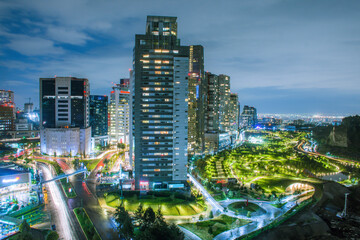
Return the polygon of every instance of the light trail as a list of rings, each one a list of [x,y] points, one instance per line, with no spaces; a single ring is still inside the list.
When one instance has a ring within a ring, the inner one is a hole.
[[[194,177],[189,174],[188,175],[188,176],[190,180],[194,184],[196,188],[200,190],[205,198],[210,204],[214,209],[219,210],[222,214],[224,210],[224,208],[206,191],[206,190]]]
[[[54,203],[59,219],[58,224],[60,224],[60,227],[61,231],[59,232],[63,234],[62,238],[65,239],[74,239],[75,233],[74,235],[73,229],[70,224],[71,223],[71,219],[68,211],[67,210],[66,202],[63,195],[62,195],[58,186],[55,182],[49,182],[48,185],[48,192],[50,192],[51,198]],[[41,165],[46,180],[52,179],[53,177],[51,172],[47,166],[45,165]]]

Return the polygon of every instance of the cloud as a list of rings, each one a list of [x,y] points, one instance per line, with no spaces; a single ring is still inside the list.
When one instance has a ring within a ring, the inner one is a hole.
[[[55,46],[53,41],[37,37],[21,36],[20,35],[15,38],[10,40],[10,43],[6,44],[7,47],[24,55],[29,56],[43,55],[62,54],[64,53],[64,50],[60,47]]]
[[[70,29],[62,28],[61,27],[49,26],[47,32],[48,37],[53,40],[59,42],[71,44],[76,45],[83,45],[89,40],[91,40],[91,38],[85,34],[81,32]]]
[[[205,48],[205,70],[218,74],[223,73],[231,76],[231,90],[240,92],[240,100],[248,98],[242,89],[260,89],[257,95],[261,100],[264,87],[274,99],[285,94],[287,90],[300,98],[302,90],[309,96],[318,94],[314,90],[331,89],[345,98],[347,91],[360,91],[359,77],[360,73],[360,25],[355,23],[360,21],[360,1],[348,1],[318,0],[286,1],[278,0],[266,1],[238,0],[220,1],[202,0],[196,1],[140,0],[125,3],[117,0],[99,1],[77,0],[65,0],[59,1],[37,0],[30,1],[14,0],[0,3],[0,31],[6,32],[0,44],[26,55],[24,58],[8,53],[4,47],[0,50],[8,61],[14,61],[7,64],[1,63],[9,74],[8,79],[36,79],[43,76],[58,74],[89,77],[93,91],[107,91],[112,82],[127,74],[127,69],[132,67],[132,49],[134,45],[134,35],[145,33],[146,15],[165,15],[178,17],[178,35],[183,45],[202,44]],[[264,103],[256,102],[257,105],[269,106],[272,101],[269,97]],[[24,62],[19,67],[21,71],[17,71],[15,62]],[[5,74],[0,73],[0,80],[4,78]],[[283,108],[290,109],[285,102]]]

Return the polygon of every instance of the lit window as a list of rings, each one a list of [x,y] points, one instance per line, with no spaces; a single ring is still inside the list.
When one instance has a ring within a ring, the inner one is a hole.
[[[155,74],[161,74],[161,71],[155,71]]]
[[[161,60],[155,60],[155,64],[161,64]]]
[[[149,54],[145,55],[142,56],[145,58],[149,58]]]
[[[161,53],[161,49],[155,49],[154,52],[157,53]]]

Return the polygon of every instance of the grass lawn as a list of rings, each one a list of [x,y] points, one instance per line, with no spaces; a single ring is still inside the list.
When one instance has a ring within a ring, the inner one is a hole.
[[[246,202],[235,202],[231,204],[228,207],[229,210],[236,212],[242,215],[245,215],[249,212],[247,211],[254,212],[260,211],[265,213],[265,211],[260,207],[256,204],[252,203],[249,202],[247,207],[246,205]]]
[[[195,223],[190,223],[180,224],[181,227],[183,227],[192,232],[204,240],[208,240],[212,239],[217,235],[225,231],[238,227],[248,224],[251,221],[230,217],[225,215],[221,215],[217,217],[210,220],[202,221]]]
[[[180,216],[195,215],[200,213],[204,211],[204,207],[194,201],[190,201],[177,198],[171,199],[171,197],[157,197],[149,198],[147,195],[147,198],[127,197],[124,200],[124,205],[126,210],[133,212],[137,209],[139,204],[142,203],[144,208],[151,207],[156,211],[160,206],[162,211],[163,215],[168,216]],[[105,200],[108,206],[115,207],[119,206],[121,202],[118,194],[111,193],[106,196]]]
[[[97,165],[100,161],[102,159],[95,159],[91,160],[80,160],[80,163],[83,163],[86,167],[88,171],[92,171]]]
[[[96,239],[101,240],[101,239],[92,222],[85,210],[86,209],[80,208],[76,208],[73,210],[75,214],[77,219],[79,222],[81,227],[85,234],[87,239],[90,240],[94,240]]]
[[[307,178],[296,178],[288,176],[281,176],[277,175],[275,176],[267,177],[263,177],[253,182],[258,184],[266,191],[264,192],[270,193],[274,191],[278,193],[284,193],[287,187],[292,184],[298,182],[308,182],[317,183],[321,182],[320,180]]]

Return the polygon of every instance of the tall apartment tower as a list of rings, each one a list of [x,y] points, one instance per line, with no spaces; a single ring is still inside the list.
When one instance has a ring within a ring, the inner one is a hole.
[[[218,77],[219,100],[219,131],[222,132],[229,132],[230,130],[230,117],[229,113],[230,113],[229,109],[230,103],[230,77],[226,75],[220,74]]]
[[[234,93],[231,93],[230,96],[229,115],[230,126],[229,129],[231,131],[238,131],[239,127],[240,109],[240,104],[238,99],[238,95]]]
[[[110,142],[113,144],[122,143],[129,144],[130,124],[130,108],[131,104],[130,85],[130,79],[120,79],[120,84],[116,84],[111,92],[110,96],[109,119],[109,130]]]
[[[254,127],[257,122],[257,109],[254,107],[245,105],[243,108],[243,111],[241,115],[241,121],[242,127]]]
[[[89,102],[90,88],[88,79],[69,77],[56,77],[54,78],[40,78],[40,122],[41,152],[51,155],[88,155],[91,151],[91,130],[89,116]]]
[[[142,190],[149,189],[172,188],[182,188],[187,178],[188,117],[188,85],[189,63],[189,47],[181,46],[180,41],[177,37],[177,17],[147,16],[146,33],[135,37],[134,60],[134,70],[132,88],[134,89],[133,96],[133,146],[130,156],[134,160],[135,187]]]
[[[108,96],[104,95],[90,95],[90,119],[91,133],[93,148],[97,145],[106,146],[108,142]]]
[[[14,100],[14,92],[13,91],[5,90],[0,90],[0,135],[3,137],[7,137],[7,131],[11,131],[15,129],[15,112],[16,110]]]
[[[207,95],[207,99],[205,107],[205,115],[206,119],[205,121],[206,125],[205,130],[208,133],[218,133],[219,131],[219,119],[220,107],[219,84],[219,79],[217,75],[207,72],[206,75],[207,86],[207,90],[206,95]]]
[[[188,153],[189,157],[197,156],[201,156],[204,152],[205,140],[205,108],[204,110],[206,99],[206,86],[207,86],[204,73],[204,50],[203,46],[199,45],[189,46],[189,68],[188,91]]]

